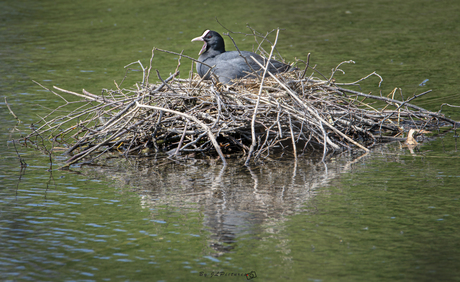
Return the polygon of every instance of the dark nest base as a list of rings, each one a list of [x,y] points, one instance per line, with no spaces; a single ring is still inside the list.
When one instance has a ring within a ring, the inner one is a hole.
[[[143,82],[130,89],[103,90],[101,95],[95,95],[83,90],[82,94],[54,87],[56,90],[82,98],[79,102],[70,102],[56,92],[49,90],[66,102],[33,126],[34,131],[22,139],[23,143],[43,148],[45,140],[51,140],[53,148],[64,147],[70,156],[66,166],[79,162],[89,162],[116,150],[126,157],[153,155],[164,151],[168,157],[186,156],[191,157],[209,156],[220,158],[225,165],[228,156],[245,157],[245,164],[266,158],[278,151],[288,150],[296,156],[303,152],[317,151],[324,155],[345,150],[367,150],[378,143],[402,139],[402,133],[410,130],[422,132],[443,126],[457,126],[456,122],[439,113],[426,110],[411,103],[414,99],[431,91],[424,92],[402,101],[393,98],[399,95],[397,87],[387,96],[375,96],[343,88],[345,86],[356,85],[362,80],[377,74],[373,73],[356,82],[345,84],[336,83],[333,78],[341,64],[353,61],[340,63],[332,72],[331,76],[320,79],[305,75],[309,71],[318,74],[315,69],[308,66],[303,70],[276,75],[267,74],[265,78],[243,79],[231,87],[212,81],[203,81],[198,77],[187,79],[178,79],[178,70],[167,79],[156,85],[147,83],[151,67],[143,70]],[[72,109],[61,114],[67,108]]]

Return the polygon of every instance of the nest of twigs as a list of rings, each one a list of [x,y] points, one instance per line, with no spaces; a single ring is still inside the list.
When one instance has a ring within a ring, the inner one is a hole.
[[[341,64],[333,69],[330,77],[314,78],[319,73],[306,62],[306,68],[292,72],[274,75],[267,73],[265,77],[238,80],[234,86],[223,85],[214,81],[204,81],[197,77],[178,79],[180,61],[175,72],[166,79],[155,85],[147,83],[151,68],[144,68],[140,62],[143,72],[143,81],[131,89],[103,90],[101,95],[92,94],[84,90],[78,93],[54,87],[55,90],[83,98],[77,102],[68,102],[62,95],[50,90],[64,100],[64,104],[37,123],[33,132],[24,139],[39,147],[43,139],[51,140],[54,147],[65,147],[69,158],[66,165],[84,161],[91,161],[110,152],[116,151],[127,157],[134,156],[157,155],[163,151],[167,157],[197,157],[204,156],[219,157],[225,165],[227,157],[235,156],[245,158],[245,163],[263,159],[280,151],[288,150],[296,156],[303,152],[317,151],[324,155],[345,150],[368,150],[377,143],[400,139],[400,134],[412,128],[419,130],[446,125],[456,125],[456,122],[439,113],[429,111],[412,104],[412,100],[431,91],[427,91],[404,100],[395,99],[397,87],[387,96],[377,96],[346,89],[345,85],[354,85],[372,75],[380,76],[373,73],[353,83],[341,84],[335,82],[334,77]],[[66,114],[56,116],[56,112],[62,112],[67,106],[72,108]],[[372,104],[377,101],[381,102],[379,108]],[[82,103],[75,109],[74,103]]]

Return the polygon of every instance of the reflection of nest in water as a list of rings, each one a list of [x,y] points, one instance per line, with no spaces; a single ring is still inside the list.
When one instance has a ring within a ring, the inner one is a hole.
[[[201,161],[192,160],[179,164],[173,160],[159,160],[148,159],[107,161],[108,165],[88,166],[82,168],[81,172],[91,178],[110,180],[119,192],[128,188],[140,195],[140,206],[151,213],[151,219],[157,222],[182,225],[195,224],[197,219],[209,233],[208,243],[215,251],[213,255],[218,256],[233,249],[242,236],[257,236],[262,233],[275,236],[287,227],[284,222],[291,220],[289,215],[318,212],[315,201],[311,201],[318,194],[330,195],[331,191],[320,188],[325,187],[344,173],[352,172],[355,167],[360,168],[371,160],[374,154],[363,154],[359,156],[345,152],[323,163],[320,158],[309,158],[299,161],[289,157],[267,163],[261,166],[241,166],[238,160],[228,159],[229,165],[225,166],[218,165],[210,166]],[[372,151],[379,157],[383,156],[388,161],[398,161],[399,155],[389,151],[390,146],[377,146]],[[339,190],[341,185],[332,185]],[[190,229],[196,231],[196,226]]]
[[[81,106],[63,115],[55,116],[58,110],[77,102],[69,102],[56,92],[66,103],[39,122],[40,127],[25,138],[39,147],[44,137],[50,138],[54,143],[64,145],[72,156],[67,163],[69,165],[84,159],[94,159],[111,151],[117,151],[126,156],[164,152],[171,156],[185,155],[198,158],[203,155],[220,156],[223,162],[227,156],[244,156],[247,164],[251,161],[266,158],[275,151],[290,149],[296,156],[299,151],[317,151],[323,154],[351,149],[367,150],[378,142],[393,140],[408,127],[421,129],[455,122],[438,113],[431,112],[410,103],[413,99],[431,91],[421,93],[403,101],[386,97],[370,95],[343,88],[342,85],[356,85],[360,81],[372,75],[378,75],[373,73],[358,81],[347,84],[336,83],[333,77],[343,63],[334,68],[330,78],[319,79],[305,74],[312,68],[307,63],[306,69],[274,75],[268,73],[265,79],[258,78],[237,81],[236,85],[230,87],[213,81],[203,81],[196,77],[191,79],[178,79],[178,70],[160,84],[154,85],[147,83],[151,71],[145,68],[142,84],[133,89],[104,90],[101,95],[95,95],[83,90],[82,94],[53,87],[57,90],[83,98]],[[364,103],[364,99],[373,103],[379,100],[384,106],[379,109],[369,103]],[[390,95],[395,96],[396,88]]]

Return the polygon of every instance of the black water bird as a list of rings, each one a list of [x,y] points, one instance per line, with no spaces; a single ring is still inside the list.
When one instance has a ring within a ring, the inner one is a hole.
[[[261,56],[249,51],[226,51],[224,40],[220,34],[214,31],[206,30],[202,35],[191,40],[192,41],[203,41],[204,45],[200,51],[198,61],[214,67],[211,71],[218,77],[220,82],[228,84],[232,79],[246,77],[255,77],[254,72],[260,74],[264,73],[262,69],[251,57],[252,57],[264,66],[266,63],[267,59],[261,57]],[[268,70],[273,74],[291,70],[291,66],[271,59]],[[205,76],[209,69],[209,67],[200,63],[196,64],[197,73],[202,77]],[[210,79],[210,73],[204,79]]]

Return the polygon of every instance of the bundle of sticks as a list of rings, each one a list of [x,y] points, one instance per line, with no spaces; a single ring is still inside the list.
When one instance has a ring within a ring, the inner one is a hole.
[[[43,139],[51,140],[55,147],[65,147],[68,155],[67,166],[84,160],[91,161],[110,152],[118,152],[127,157],[157,154],[168,157],[197,157],[204,156],[219,157],[225,165],[227,157],[245,157],[245,164],[288,150],[296,157],[303,152],[318,151],[324,156],[345,150],[368,150],[377,143],[400,140],[401,135],[411,129],[430,130],[446,125],[459,126],[456,122],[437,112],[428,111],[411,103],[415,98],[428,94],[431,90],[400,100],[395,98],[400,90],[396,88],[387,96],[367,94],[345,88],[372,76],[381,77],[374,72],[353,83],[337,83],[334,78],[341,65],[352,61],[343,62],[333,69],[330,77],[316,78],[317,70],[306,62],[306,69],[273,75],[267,72],[265,78],[239,79],[233,86],[219,84],[216,80],[204,80],[192,75],[186,79],[179,78],[180,59],[176,71],[163,81],[158,72],[159,84],[148,84],[151,67],[147,69],[139,62],[143,70],[143,80],[130,89],[104,89],[101,95],[96,95],[84,90],[79,93],[55,87],[50,91],[63,99],[64,103],[41,120],[24,140],[39,147]],[[62,93],[73,95],[82,98],[76,102],[69,102]],[[71,108],[64,114],[59,114],[66,108]]]

